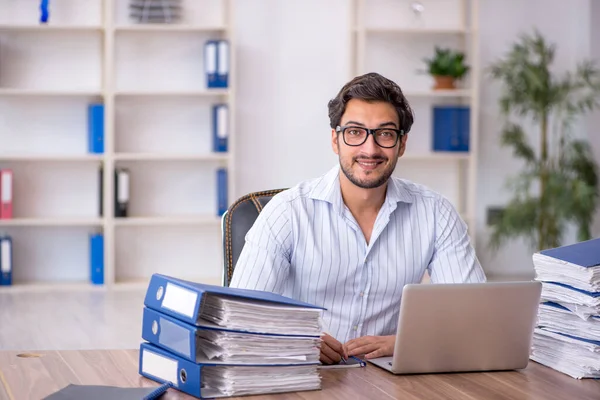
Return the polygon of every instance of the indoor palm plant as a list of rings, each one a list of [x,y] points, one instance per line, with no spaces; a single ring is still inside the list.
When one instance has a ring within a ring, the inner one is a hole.
[[[576,133],[577,118],[599,106],[600,94],[600,70],[590,61],[582,61],[575,69],[560,76],[551,71],[555,55],[555,46],[549,43],[537,32],[522,35],[503,58],[490,67],[491,76],[502,83],[502,92],[499,103],[504,122],[501,138],[502,145],[510,147],[514,155],[524,162],[522,171],[509,181],[509,186],[514,193],[512,198],[492,227],[491,246],[496,249],[507,239],[519,236],[530,240],[533,246],[538,250],[560,246],[567,226],[573,223],[577,230],[577,240],[582,241],[591,238],[590,228],[596,210],[599,193],[597,166],[587,141]],[[529,133],[518,123],[517,119],[533,127]],[[595,134],[596,127],[590,127],[590,133]]]
[[[434,56],[423,60],[427,66],[427,72],[434,77],[435,81],[434,89],[454,89],[456,80],[463,78],[465,74],[469,71],[469,66],[465,65],[464,53],[447,48],[441,48],[436,45]]]

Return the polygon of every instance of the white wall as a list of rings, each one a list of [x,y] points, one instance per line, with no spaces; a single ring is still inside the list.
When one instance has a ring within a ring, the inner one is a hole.
[[[236,137],[237,192],[243,195],[252,191],[292,186],[299,181],[318,176],[335,164],[337,160],[331,148],[327,104],[349,77],[348,1],[342,0],[285,0],[242,0],[235,3],[238,84],[236,103],[237,110]]]
[[[535,26],[550,41],[554,42],[557,46],[556,66],[558,70],[571,68],[580,58],[589,56],[589,21],[587,16],[590,0],[574,0],[566,2],[561,0],[489,0],[480,2],[480,40],[481,48],[480,52],[482,68],[488,65],[503,55],[520,32],[531,32]],[[531,260],[532,250],[520,241],[514,241],[493,256],[486,247],[490,233],[485,228],[485,220],[486,208],[491,205],[503,205],[510,199],[510,193],[504,189],[504,183],[507,176],[516,174],[521,166],[513,158],[509,150],[499,147],[500,122],[497,101],[500,92],[497,83],[492,83],[483,75],[481,84],[480,147],[480,162],[478,196],[478,256],[489,274],[502,275],[524,275],[533,276],[533,266]]]
[[[236,25],[239,54],[238,59],[237,138],[238,148],[236,181],[239,193],[292,185],[301,180],[319,175],[337,161],[330,150],[326,103],[348,78],[349,65],[348,30],[349,1],[287,0],[243,0],[236,3]],[[557,67],[563,69],[572,67],[579,58],[589,56],[590,30],[589,12],[590,0],[575,0],[567,2],[562,0],[480,0],[480,55],[482,69],[502,55],[520,32],[531,31],[534,26],[558,46]],[[485,223],[486,209],[490,206],[502,205],[511,197],[503,186],[507,177],[518,172],[519,168],[508,149],[499,149],[498,85],[491,83],[482,73],[481,90],[480,142],[477,226],[477,249],[481,262],[490,275],[532,275],[531,250],[519,242],[512,243],[492,257],[486,246],[488,239]],[[594,6],[596,21],[600,21],[599,1]],[[600,149],[600,140],[596,134],[596,147]],[[595,39],[596,53],[600,44]],[[251,13],[253,18],[243,18]],[[600,233],[598,224],[595,233]]]

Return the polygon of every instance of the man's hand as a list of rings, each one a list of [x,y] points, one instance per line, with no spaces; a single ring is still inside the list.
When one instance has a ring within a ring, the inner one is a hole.
[[[348,356],[353,356],[364,355],[368,359],[386,356],[392,356],[393,354],[396,336],[392,335],[390,336],[365,336],[348,341],[344,346],[344,353]]]
[[[344,353],[342,344],[334,338],[328,334],[324,334],[322,337],[321,347],[320,360],[323,364],[337,364],[341,360]]]

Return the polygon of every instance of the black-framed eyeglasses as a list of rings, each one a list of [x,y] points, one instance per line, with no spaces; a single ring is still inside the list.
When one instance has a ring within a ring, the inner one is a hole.
[[[365,143],[369,134],[372,134],[376,144],[384,148],[394,148],[398,142],[399,138],[405,134],[403,130],[392,128],[382,128],[370,129],[358,126],[336,126],[336,132],[341,132],[343,137],[344,143],[349,146],[359,146]]]

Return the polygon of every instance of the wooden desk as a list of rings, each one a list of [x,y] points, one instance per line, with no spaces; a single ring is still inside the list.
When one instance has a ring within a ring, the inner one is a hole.
[[[362,368],[323,371],[322,391],[288,393],[268,396],[257,396],[237,398],[241,400],[260,399],[341,399],[404,399],[408,400],[421,399],[449,399],[472,400],[497,399],[592,400],[600,400],[600,382],[591,380],[577,380],[530,361],[529,367],[521,371],[485,373],[417,375],[407,376],[395,376],[373,365]],[[126,387],[156,387],[157,383],[142,377],[138,373],[138,350],[103,350],[75,351],[71,350],[30,353],[7,351],[0,352],[0,399],[15,400],[40,399],[53,393],[70,384],[108,385]],[[163,399],[194,399],[171,388]],[[33,357],[18,357],[19,353],[38,355]]]

